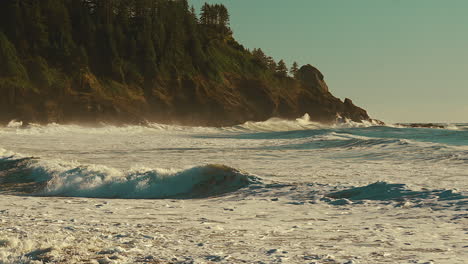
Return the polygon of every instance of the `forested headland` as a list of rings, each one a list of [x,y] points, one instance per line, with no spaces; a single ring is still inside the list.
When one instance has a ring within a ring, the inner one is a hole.
[[[225,6],[220,4],[205,4],[201,10],[195,10],[184,0],[1,0],[0,5],[0,123],[5,123],[13,119],[37,123],[57,122],[61,123],[86,122],[136,123],[146,121],[195,125],[217,126],[238,124],[249,120],[260,121],[271,117],[296,118],[308,112],[313,120],[331,122],[339,115],[357,121],[370,119],[365,110],[355,106],[348,98],[343,102],[331,95],[320,71],[311,65],[299,66],[295,63],[289,68],[282,60],[277,62],[259,49],[248,50],[234,39],[229,25],[230,15]]]

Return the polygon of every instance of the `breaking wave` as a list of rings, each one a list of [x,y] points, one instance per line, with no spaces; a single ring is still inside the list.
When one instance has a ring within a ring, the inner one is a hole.
[[[349,128],[366,127],[379,126],[377,122],[363,121],[361,123],[350,121],[352,120],[338,118],[336,123],[330,124],[325,124],[317,122],[311,121],[309,114],[306,114],[300,118],[293,120],[287,120],[279,118],[271,118],[265,121],[255,122],[249,121],[241,125],[236,126],[232,127],[233,130],[246,131],[253,131],[260,132],[265,131],[269,132],[278,131],[276,132],[285,131],[310,130],[325,129]]]
[[[91,127],[76,125],[63,125],[52,123],[45,125],[40,125],[32,123],[25,125],[22,121],[12,120],[5,128],[0,130],[2,133],[14,131],[16,133],[28,135],[34,134],[51,133],[71,133],[75,132],[80,133],[94,134],[119,133],[131,134],[153,132],[162,132],[166,131],[171,132],[211,133],[228,132],[244,132],[249,131],[253,132],[276,131],[311,130],[320,129],[345,128],[366,127],[377,126],[377,123],[364,121],[360,123],[345,119],[346,120],[332,124],[326,124],[310,121],[310,115],[306,114],[302,117],[294,120],[289,120],[278,118],[272,118],[265,121],[255,122],[249,121],[242,124],[230,127],[201,127],[191,126],[173,125],[154,123],[147,123],[144,125],[133,125],[119,126],[109,125],[104,123]]]
[[[255,121],[249,121],[239,125],[228,127],[205,127],[174,125],[154,123],[149,122],[143,125],[134,125],[116,126],[103,123],[97,125],[93,127],[89,127],[77,125],[64,125],[53,123],[45,125],[40,125],[32,123],[26,125],[21,121],[13,120],[5,127],[0,129],[0,133],[6,133],[13,132],[19,134],[32,135],[36,134],[53,133],[59,134],[68,133],[103,134],[113,133],[120,134],[140,134],[156,132],[161,133],[165,132],[192,133],[205,133],[209,134],[226,133],[235,133],[290,132],[317,130],[336,130],[359,129],[376,129],[392,131],[399,131],[407,129],[422,129],[420,128],[410,128],[397,124],[388,124],[384,125],[375,121],[369,121],[355,122],[351,120],[338,117],[336,122],[327,124],[311,121],[310,116],[307,114],[294,120],[289,120],[278,118],[271,118],[265,121],[253,122]],[[440,133],[446,133],[443,131],[455,131],[463,132],[468,131],[468,124],[461,123],[451,124],[436,124],[443,126],[445,129],[424,128],[420,131],[429,131],[440,130]]]
[[[368,185],[357,187],[334,186],[312,183],[279,182],[268,180],[262,181],[257,177],[224,165],[203,165],[183,170],[142,168],[127,170],[121,170],[101,165],[84,165],[77,162],[69,162],[58,160],[44,160],[33,157],[26,157],[4,150],[0,148],[0,194],[44,196],[99,198],[134,199],[187,199],[215,197],[229,194],[233,194],[237,197],[255,196],[286,197],[294,204],[314,203],[318,200],[333,205],[359,204],[369,201],[408,207],[428,206],[434,209],[448,207],[452,207],[458,210],[466,210],[468,203],[468,196],[455,190],[437,189],[428,189],[414,190],[410,189],[404,184],[398,184],[383,182],[376,182]]]
[[[143,168],[124,171],[100,165],[82,165],[75,162],[53,161],[45,161],[32,157],[20,157],[16,155],[4,155],[0,160],[0,192],[11,194],[25,194],[43,196],[79,197],[96,198],[148,199],[179,198],[177,199],[203,198],[221,195],[236,191],[258,181],[256,177],[223,165],[203,165],[184,170],[166,169],[155,169]]]

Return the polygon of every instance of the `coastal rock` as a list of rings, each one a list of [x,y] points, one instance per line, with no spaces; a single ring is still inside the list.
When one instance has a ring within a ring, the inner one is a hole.
[[[398,123],[395,125],[404,126],[402,127],[419,128],[437,128],[441,129],[446,128],[444,125],[431,123],[412,123],[408,124]]]
[[[370,118],[369,117],[366,111],[363,109],[355,105],[354,104],[351,99],[347,98],[345,98],[344,103],[344,111],[345,115],[355,122],[359,122],[362,120],[367,120]]]
[[[309,64],[302,66],[299,70],[297,74],[299,79],[306,88],[316,90],[322,93],[328,93],[329,89],[327,85],[324,80],[324,75],[316,68]]]

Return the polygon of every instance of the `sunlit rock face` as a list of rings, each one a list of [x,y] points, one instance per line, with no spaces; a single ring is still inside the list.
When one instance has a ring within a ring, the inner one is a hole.
[[[328,93],[329,89],[327,85],[324,80],[324,75],[316,68],[309,64],[301,67],[298,72],[298,77],[299,79],[305,87],[316,90],[321,92]]]

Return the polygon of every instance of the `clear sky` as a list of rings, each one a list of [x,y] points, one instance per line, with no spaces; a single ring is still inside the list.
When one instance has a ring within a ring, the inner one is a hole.
[[[290,66],[294,60],[301,64],[312,64],[321,70],[332,93],[342,99],[349,97],[356,104],[366,109],[371,117],[388,122],[468,122],[468,0],[207,0],[188,0],[198,10],[204,2],[225,4],[230,11],[232,28],[236,39],[248,49],[260,48],[277,60],[284,59]]]

